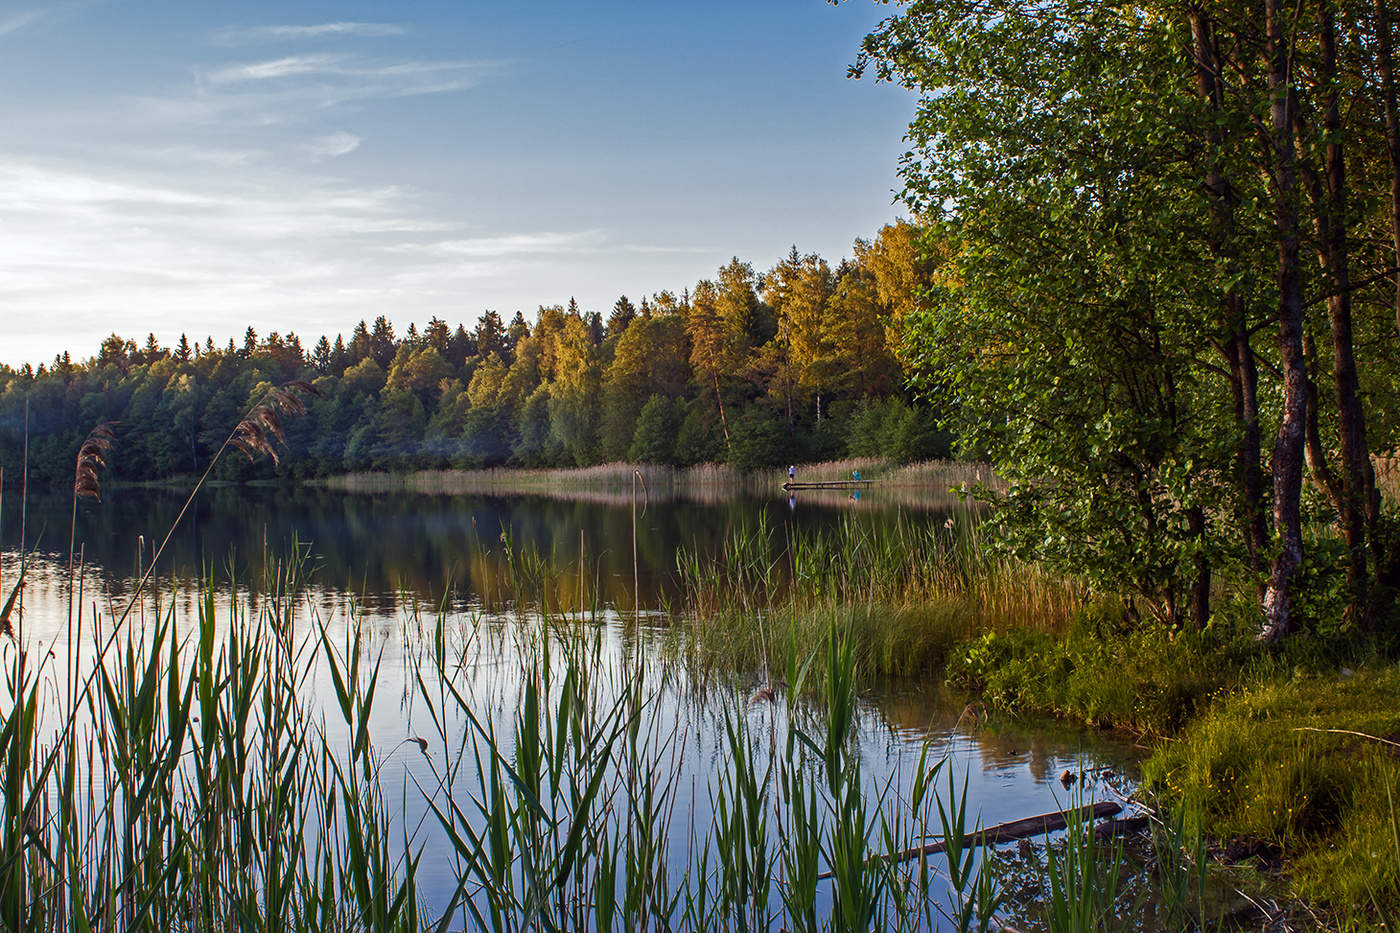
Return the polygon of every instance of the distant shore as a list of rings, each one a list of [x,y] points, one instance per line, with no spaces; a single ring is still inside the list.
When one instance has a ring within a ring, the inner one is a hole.
[[[629,493],[633,487],[652,496],[696,498],[727,498],[739,493],[774,493],[788,480],[786,467],[744,473],[730,465],[709,463],[686,467],[651,464],[614,463],[587,467],[543,469],[430,470],[407,472],[366,472],[345,474],[309,481],[313,485],[354,493],[407,492],[446,495],[479,494],[544,494]],[[801,481],[826,482],[849,479],[855,471],[882,489],[953,495],[952,491],[997,479],[988,465],[945,460],[903,464],[864,458],[799,465],[796,474]]]

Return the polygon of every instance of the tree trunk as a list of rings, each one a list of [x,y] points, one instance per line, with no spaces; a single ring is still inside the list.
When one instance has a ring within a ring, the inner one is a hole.
[[[1313,375],[1309,373],[1307,385],[1307,406],[1305,452],[1305,461],[1315,484],[1340,516],[1342,510],[1342,490],[1330,467],[1320,434],[1318,413],[1319,395]],[[1312,335],[1304,328],[1304,358],[1316,367],[1317,353]]]
[[[727,421],[721,395],[720,387],[718,381],[717,370],[712,368],[711,372],[718,409],[721,420],[722,430],[726,446],[726,450],[732,452],[732,447],[729,433],[727,429]]]
[[[1400,106],[1397,99],[1388,4],[1393,0],[1374,0],[1377,34],[1376,48],[1381,85],[1382,106],[1384,110],[1391,193],[1391,219],[1395,264],[1400,269]],[[1400,332],[1400,272],[1396,273],[1395,309],[1397,332]]]
[[[1195,573],[1191,593],[1192,614],[1193,620],[1198,628],[1203,628],[1210,619],[1210,596],[1212,576],[1209,560],[1204,553],[1197,553],[1194,559]],[[1206,526],[1205,511],[1199,506],[1194,506],[1187,511],[1188,532],[1199,544],[1204,537]]]
[[[1349,614],[1358,624],[1368,620],[1367,517],[1375,491],[1354,352],[1347,221],[1348,197],[1339,100],[1335,20],[1330,0],[1320,0],[1319,21],[1322,59],[1320,77],[1326,84],[1324,127],[1326,138],[1326,200],[1322,216],[1326,218],[1322,248],[1329,297],[1327,302],[1332,336],[1334,381],[1340,438],[1340,499],[1339,518],[1348,551]]]
[[[1203,128],[1207,153],[1204,182],[1211,201],[1212,226],[1207,238],[1213,258],[1224,261],[1232,283],[1226,286],[1223,328],[1226,335],[1222,349],[1229,371],[1236,421],[1235,482],[1238,500],[1237,517],[1242,528],[1249,568],[1257,580],[1262,577],[1262,555],[1267,545],[1268,533],[1263,498],[1257,367],[1251,344],[1246,305],[1234,281],[1238,260],[1236,244],[1236,192],[1219,168],[1226,139],[1221,122],[1215,118],[1224,108],[1221,61],[1213,25],[1198,8],[1188,12],[1195,56],[1198,95],[1210,116]]]
[[[1269,63],[1268,83],[1271,99],[1271,140],[1275,195],[1275,234],[1277,243],[1278,333],[1280,364],[1283,380],[1283,413],[1274,447],[1272,460],[1274,524],[1280,541],[1262,604],[1266,619],[1259,637],[1267,642],[1279,639],[1297,627],[1293,607],[1295,582],[1303,557],[1300,505],[1307,401],[1307,379],[1302,342],[1302,301],[1299,262],[1299,226],[1295,201],[1297,184],[1292,119],[1292,57],[1278,0],[1265,0]]]

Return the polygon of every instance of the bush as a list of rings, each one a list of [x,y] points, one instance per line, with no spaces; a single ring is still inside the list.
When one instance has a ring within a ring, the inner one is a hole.
[[[934,414],[930,409],[920,406],[911,406],[898,397],[891,397],[866,404],[851,420],[848,436],[848,448],[851,455],[861,457],[878,457],[901,463],[915,462],[948,457],[951,451],[951,436],[938,428]]]
[[[739,469],[747,471],[774,467],[790,461],[794,446],[791,425],[783,420],[761,412],[750,412],[733,424],[731,430],[731,451],[730,462]]]
[[[707,406],[697,400],[688,405],[677,434],[674,454],[676,465],[685,466],[708,462],[716,462],[722,458],[725,448],[717,417]]]
[[[1101,608],[1084,612],[1062,637],[1028,629],[986,634],[958,646],[950,658],[948,674],[950,684],[979,692],[989,705],[1007,710],[1045,712],[1100,727],[1124,728],[1146,733],[1167,734],[1181,727],[1208,699],[1236,681],[1244,653],[1253,649],[1223,641],[1215,632],[1173,631],[1164,625],[1146,624],[1129,627],[1109,611]]]
[[[682,406],[676,405],[662,395],[652,395],[642,408],[638,416],[634,433],[627,455],[629,461],[662,464],[672,463],[675,458],[677,432],[684,410]]]

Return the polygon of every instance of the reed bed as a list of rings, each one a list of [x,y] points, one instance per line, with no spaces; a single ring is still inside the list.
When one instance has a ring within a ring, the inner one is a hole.
[[[131,629],[80,710],[44,709],[53,667],[35,666],[11,643],[5,657],[14,702],[0,729],[0,927],[16,930],[387,930],[955,931],[1017,929],[1030,917],[1052,932],[1135,927],[1150,905],[1121,886],[1122,848],[1105,853],[1087,823],[1046,844],[1044,866],[1028,890],[1010,891],[977,839],[980,828],[949,766],[925,750],[906,781],[871,782],[854,739],[860,716],[852,642],[834,626],[811,647],[787,641],[780,675],[762,696],[719,708],[713,769],[698,789],[675,778],[679,735],[656,703],[667,675],[635,656],[618,659],[605,647],[598,617],[518,613],[511,621],[436,617],[425,623],[408,656],[416,733],[386,729],[372,711],[383,702],[382,659],[354,624],[341,628],[300,610],[297,566],[283,565],[257,613],[206,586],[191,629],[170,612],[146,630]],[[504,680],[481,680],[481,663],[509,641],[523,663]],[[923,859],[906,856],[932,839],[943,849]]]
[[[707,504],[723,503],[741,494],[775,494],[788,479],[786,468],[746,473],[725,464],[708,463],[682,468],[651,464],[613,463],[580,468],[548,469],[427,470],[408,473],[353,473],[318,481],[326,487],[356,493],[408,492],[437,495],[538,495],[624,506],[631,501],[634,489],[655,501],[691,501]],[[897,491],[911,505],[916,503],[946,505],[958,501],[958,492],[981,484],[1000,485],[989,465],[944,460],[902,465],[874,459],[851,459],[803,465],[798,470],[799,482],[847,481],[857,469],[863,478],[878,481],[881,490]]]
[[[676,556],[686,612],[691,621],[682,631],[678,648],[691,664],[701,668],[773,665],[777,651],[789,635],[804,644],[834,622],[853,634],[859,667],[865,674],[904,676],[926,673],[941,667],[948,651],[958,643],[988,632],[1015,630],[1062,631],[1093,597],[1084,586],[1041,567],[998,555],[989,548],[974,510],[952,513],[942,525],[912,521],[907,515],[877,525],[852,514],[834,527],[796,531],[772,526],[761,512],[753,521],[734,524],[717,554],[684,548]]]
[[[797,465],[797,482],[838,482],[851,480],[857,470],[862,479],[876,482],[882,487],[943,492],[951,490],[971,490],[979,484],[999,488],[1003,485],[990,465],[976,462],[948,460],[938,460],[899,464],[876,458],[851,458],[843,460]],[[779,485],[788,481],[786,467],[760,473],[760,483]]]
[[[177,621],[172,610],[146,627],[129,627],[94,674],[97,688],[80,690],[48,661],[33,661],[19,641],[5,645],[7,713],[0,731],[0,923],[8,930],[421,929],[414,879],[415,857],[392,840],[389,802],[377,780],[380,757],[363,732],[373,693],[373,671],[360,663],[357,647],[294,636],[291,615],[297,575],[284,566],[268,584],[262,611],[250,618],[235,600],[222,633],[216,624],[215,591],[206,588],[195,620]],[[339,685],[345,742],[334,740],[306,697],[311,672],[323,658]]]
[[[296,563],[278,565],[256,613],[232,597],[221,621],[215,588],[205,586],[193,627],[168,612],[146,629],[131,627],[98,673],[99,689],[81,696],[54,687],[55,667],[33,663],[16,642],[6,645],[8,712],[0,729],[0,925],[12,930],[687,930],[994,929],[1004,902],[994,879],[969,854],[976,830],[939,761],[921,758],[907,793],[868,781],[853,737],[858,717],[851,642],[834,629],[805,656],[789,642],[783,687],[770,690],[759,712],[741,702],[722,711],[717,764],[706,784],[684,804],[675,778],[676,732],[654,704],[664,676],[636,657],[617,664],[604,648],[598,618],[519,613],[510,623],[435,618],[408,655],[419,734],[383,736],[374,716],[382,662],[353,623],[341,631],[301,606],[302,579]],[[945,840],[959,873],[950,886],[931,862],[892,857],[931,836]],[[510,638],[523,661],[506,686],[480,681],[480,662]],[[424,858],[449,866],[451,889],[422,889]],[[697,802],[715,815],[711,825],[676,835],[672,821],[693,822]],[[426,819],[412,826],[405,815],[414,800]],[[393,766],[406,755],[422,760],[416,771]]]

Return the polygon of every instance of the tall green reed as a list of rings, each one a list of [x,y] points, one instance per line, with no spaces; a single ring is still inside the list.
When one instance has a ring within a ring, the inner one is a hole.
[[[317,657],[315,641],[294,635],[293,600],[301,582],[294,562],[265,584],[272,598],[250,619],[232,599],[225,625],[216,624],[215,590],[205,587],[195,629],[182,637],[172,609],[146,631],[130,630],[98,673],[99,689],[90,695],[70,741],[62,741],[63,722],[41,711],[39,683],[20,681],[20,652],[9,650],[6,691],[15,702],[0,731],[5,780],[0,801],[0,921],[11,930],[271,930],[418,930],[414,859],[397,839],[367,730],[375,679],[360,666],[358,646]],[[324,665],[336,685],[349,746],[337,748],[306,698],[316,666]],[[331,637],[317,626],[323,645]]]

